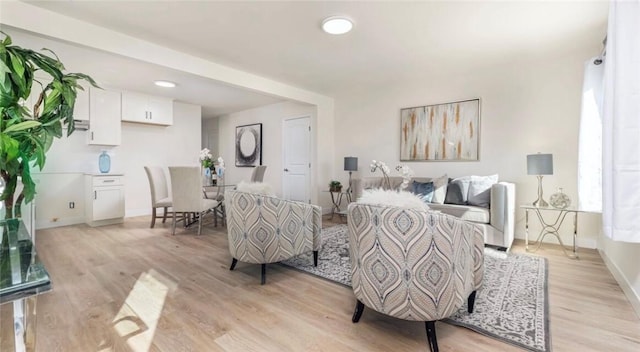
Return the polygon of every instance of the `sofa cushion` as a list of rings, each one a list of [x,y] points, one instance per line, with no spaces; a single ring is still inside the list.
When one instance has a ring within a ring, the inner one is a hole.
[[[466,205],[468,198],[468,191],[471,179],[471,176],[466,176],[453,179],[448,185],[445,199],[444,203],[449,204]]]
[[[429,206],[416,195],[412,193],[404,191],[397,192],[399,191],[377,189],[365,190],[362,196],[357,201],[358,203],[380,205],[392,206],[409,209],[420,210],[428,210]]]
[[[412,183],[411,192],[419,196],[424,202],[431,202],[433,198],[434,192],[434,182],[419,182],[414,180]]]
[[[472,176],[469,184],[467,204],[472,205],[488,208],[490,204],[491,196],[491,189],[492,185],[498,183],[498,175],[482,176]]]
[[[431,204],[430,207],[433,210],[438,210],[446,214],[454,216],[467,221],[486,224],[490,223],[490,213],[489,209],[475,206],[465,205],[443,204]]]

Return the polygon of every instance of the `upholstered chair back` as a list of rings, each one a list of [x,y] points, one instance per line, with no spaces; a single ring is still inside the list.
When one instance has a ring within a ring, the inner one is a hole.
[[[162,167],[152,166],[144,166],[149,181],[151,194],[152,206],[156,206],[159,200],[169,197],[168,191],[168,187],[166,177],[164,171]]]
[[[224,199],[227,219],[227,228],[229,247],[232,257],[242,262],[261,264],[278,262],[309,251],[318,251],[321,246],[320,232],[322,228],[320,207],[310,204],[286,200],[270,196],[230,190],[225,193]]]
[[[348,221],[350,254],[352,266],[352,286],[356,298],[366,306],[384,314],[407,320],[424,321],[434,321],[450,316],[463,306],[470,294],[481,286],[483,275],[484,245],[482,229],[477,225],[436,211],[421,211],[387,206],[353,203],[348,206]]]
[[[203,197],[201,171],[200,166],[173,166],[169,168],[171,180],[171,186],[173,202],[173,208],[175,212],[188,212],[203,211]]]

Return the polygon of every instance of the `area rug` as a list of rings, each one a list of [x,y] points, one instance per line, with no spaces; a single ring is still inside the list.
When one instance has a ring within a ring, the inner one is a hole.
[[[485,267],[483,287],[478,291],[473,314],[469,314],[465,305],[455,314],[443,322],[465,327],[482,334],[503,341],[530,351],[543,352],[551,352],[549,329],[547,274],[547,264],[545,258],[519,254],[509,254],[487,248],[485,252]],[[347,286],[351,285],[351,267],[348,248],[347,225],[336,225],[322,230],[323,246],[319,253],[318,267],[314,267],[311,252],[282,262],[282,264]]]

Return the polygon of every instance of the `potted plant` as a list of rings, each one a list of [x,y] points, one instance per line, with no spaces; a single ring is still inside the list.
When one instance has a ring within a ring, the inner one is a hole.
[[[340,182],[335,180],[332,180],[329,184],[329,188],[331,192],[341,192],[342,186]]]
[[[93,78],[81,73],[65,73],[64,66],[52,51],[46,49],[52,56],[13,45],[10,36],[0,31],[0,38],[4,37],[0,43],[0,177],[4,184],[0,199],[4,204],[6,218],[21,217],[21,205],[23,200],[27,203],[32,201],[36,193],[35,184],[31,176],[31,166],[37,166],[41,171],[45,164],[46,154],[55,139],[63,136],[63,124],[67,129],[67,137],[74,132],[73,111],[78,89],[83,89],[77,82],[84,79],[97,88]],[[23,106],[30,95],[34,83],[42,85],[42,90],[33,106]],[[45,85],[38,81],[34,75],[38,70],[50,77],[51,81]],[[20,180],[23,186],[16,198],[15,195]]]

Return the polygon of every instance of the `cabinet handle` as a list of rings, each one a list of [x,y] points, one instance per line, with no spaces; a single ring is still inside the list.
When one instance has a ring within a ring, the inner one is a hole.
[[[93,142],[94,138],[94,132],[91,132],[91,139]]]
[[[94,191],[94,200],[97,200],[97,191]]]
[[[150,118],[151,120],[152,118],[152,112],[151,111],[149,112]]]
[[[110,180],[103,180],[103,183],[111,183],[116,181],[112,179]]]

